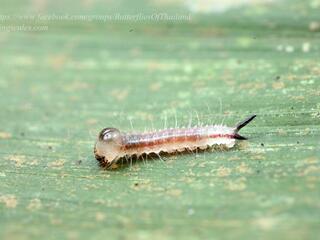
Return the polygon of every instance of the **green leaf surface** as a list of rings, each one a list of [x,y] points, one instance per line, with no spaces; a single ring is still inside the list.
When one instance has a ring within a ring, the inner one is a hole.
[[[320,4],[319,0],[301,1],[242,1],[247,3],[238,6],[235,0],[232,8],[219,12],[203,13],[200,9],[209,9],[211,5],[199,7],[183,0],[162,1],[124,1],[103,3],[99,1],[62,2],[36,1],[27,2],[7,1],[0,9],[0,26],[48,26],[48,31],[0,31],[0,239],[318,239],[320,235],[320,64],[319,60],[320,46]],[[257,118],[240,132],[250,140],[228,151],[168,156],[130,164],[113,171],[100,169],[92,152],[97,133],[104,127],[116,127],[124,131],[131,131],[131,121],[135,132],[163,128],[166,117],[170,126],[174,127],[176,118],[179,126],[187,125],[192,115],[193,122],[225,124],[233,126],[250,114],[257,114]],[[138,14],[148,16],[157,13],[190,15],[190,21],[179,21],[57,20],[39,20],[39,15],[79,15]],[[37,20],[20,19],[22,15],[38,16]],[[215,4],[222,1],[211,0]]]

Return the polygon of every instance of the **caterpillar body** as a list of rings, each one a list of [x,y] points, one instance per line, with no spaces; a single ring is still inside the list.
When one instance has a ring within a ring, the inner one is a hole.
[[[143,155],[180,152],[191,151],[198,149],[204,150],[211,147],[218,146],[228,149],[233,147],[237,140],[246,140],[247,138],[238,134],[239,130],[245,126],[254,119],[257,115],[252,115],[236,125],[235,127],[230,127],[223,125],[198,126],[189,128],[173,128],[151,132],[141,133],[123,133],[115,128],[105,128],[99,133],[98,138],[95,144],[94,149],[95,158],[99,161],[101,166],[107,168],[112,168],[120,159],[127,158],[134,156],[139,157]]]

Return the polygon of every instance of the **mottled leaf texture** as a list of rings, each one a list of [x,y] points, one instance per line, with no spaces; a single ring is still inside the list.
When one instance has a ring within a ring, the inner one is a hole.
[[[320,60],[320,0],[246,0],[222,1],[214,0],[86,1],[13,1],[3,0],[0,10],[0,239],[252,239],[319,239],[320,233]],[[239,133],[249,139],[230,151],[211,151],[176,155],[131,162],[111,171],[102,170],[93,155],[93,146],[98,133],[105,127],[115,127],[123,131],[140,131],[170,127],[214,123],[234,126],[253,113],[258,116]],[[43,30],[17,29],[16,26],[48,28]]]

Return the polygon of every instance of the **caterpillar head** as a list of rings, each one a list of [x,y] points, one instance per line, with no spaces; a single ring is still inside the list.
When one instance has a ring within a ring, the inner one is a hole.
[[[104,128],[99,134],[97,141],[94,148],[95,158],[99,161],[101,165],[107,167],[107,168],[111,166],[114,162],[120,155],[122,144],[122,139],[121,134],[119,130],[115,128]]]

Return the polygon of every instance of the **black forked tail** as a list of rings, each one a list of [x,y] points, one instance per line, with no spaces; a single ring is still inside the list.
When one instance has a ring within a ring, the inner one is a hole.
[[[252,115],[236,125],[235,129],[234,138],[240,140],[247,140],[247,138],[238,134],[239,131],[249,123],[256,117],[256,115]]]

